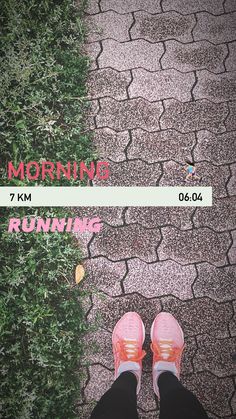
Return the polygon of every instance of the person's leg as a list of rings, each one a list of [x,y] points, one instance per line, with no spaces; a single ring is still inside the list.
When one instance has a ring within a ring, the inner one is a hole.
[[[196,397],[188,390],[182,385],[176,376],[172,372],[162,372],[158,379],[158,384],[160,396],[160,419],[207,419],[208,417],[205,411],[200,403]]]
[[[137,408],[137,397],[136,393],[137,387],[137,379],[135,375],[131,372],[123,372],[115,381],[111,387],[111,389],[106,392],[96,406],[92,413],[91,418],[92,419],[138,419]]]
[[[169,313],[162,312],[157,315],[152,325],[151,334],[153,357],[153,386],[155,394],[160,398],[160,419],[206,419],[207,415],[197,398],[181,384],[179,380],[180,374],[181,358],[184,347],[184,337],[182,329],[176,319]]]
[[[109,391],[99,401],[92,414],[91,419],[138,419],[136,395],[140,391],[142,368],[142,360],[145,355],[142,347],[145,337],[145,331],[143,323],[139,315],[134,312],[129,312],[124,315],[117,323],[113,331],[112,338],[112,343],[115,366],[115,381]]]

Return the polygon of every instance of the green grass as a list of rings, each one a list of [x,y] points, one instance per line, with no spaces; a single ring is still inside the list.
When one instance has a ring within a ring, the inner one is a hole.
[[[47,418],[60,419],[76,417],[76,399],[79,393],[78,364],[82,352],[81,337],[86,328],[81,302],[83,297],[78,286],[74,286],[73,279],[74,269],[82,256],[71,234],[44,234],[6,233],[9,217],[39,216],[44,217],[68,217],[70,212],[63,209],[15,208],[1,208],[0,238],[1,242],[0,271],[0,335],[1,345],[0,416],[4,418]],[[1,184],[22,185],[30,182],[17,180],[7,181],[6,176],[7,161],[13,161],[16,166],[21,162],[47,160],[64,164],[69,160],[89,163],[94,157],[89,136],[85,132],[83,123],[85,110],[87,106],[85,82],[89,63],[80,51],[84,33],[81,22],[81,13],[72,1],[32,0],[2,0],[0,14],[0,46],[1,52],[0,75],[0,97],[2,105],[0,111],[0,126]],[[68,180],[62,179],[60,185],[71,185]]]

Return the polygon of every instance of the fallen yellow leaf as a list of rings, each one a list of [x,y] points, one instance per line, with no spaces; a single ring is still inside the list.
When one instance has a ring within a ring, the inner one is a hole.
[[[75,281],[78,285],[83,278],[85,274],[85,271],[82,265],[77,265],[75,272]]]

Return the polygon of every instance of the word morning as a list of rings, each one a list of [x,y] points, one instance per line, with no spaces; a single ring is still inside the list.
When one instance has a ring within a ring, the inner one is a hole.
[[[29,180],[43,180],[48,179],[55,180],[60,180],[62,176],[66,177],[68,180],[77,179],[83,180],[86,174],[88,177],[88,179],[93,180],[95,177],[100,180],[104,180],[108,179],[109,175],[109,162],[99,161],[95,163],[91,162],[89,167],[83,162],[78,163],[76,162],[67,162],[65,166],[60,162],[54,163],[50,161],[43,161],[39,163],[35,161],[31,161],[25,164],[24,162],[20,162],[17,167],[14,166],[12,161],[9,161],[7,169],[7,174],[9,181],[13,178],[18,178],[22,180],[26,178]]]

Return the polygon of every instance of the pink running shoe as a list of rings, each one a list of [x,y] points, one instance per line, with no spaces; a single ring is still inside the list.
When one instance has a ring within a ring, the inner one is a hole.
[[[113,331],[112,338],[113,351],[115,364],[115,380],[123,372],[128,371],[132,372],[136,375],[138,384],[137,387],[137,395],[139,391],[141,384],[142,364],[142,360],[146,353],[142,350],[142,346],[145,339],[145,328],[140,316],[135,312],[128,312],[118,321]]]
[[[162,372],[169,371],[173,373],[179,380],[180,376],[180,370],[181,358],[184,347],[184,337],[182,329],[176,319],[169,313],[161,312],[156,317],[151,328],[151,342],[152,340],[151,348],[153,352],[153,365],[152,369],[153,373],[153,386],[155,394],[159,397],[159,391],[157,381],[159,376]]]

